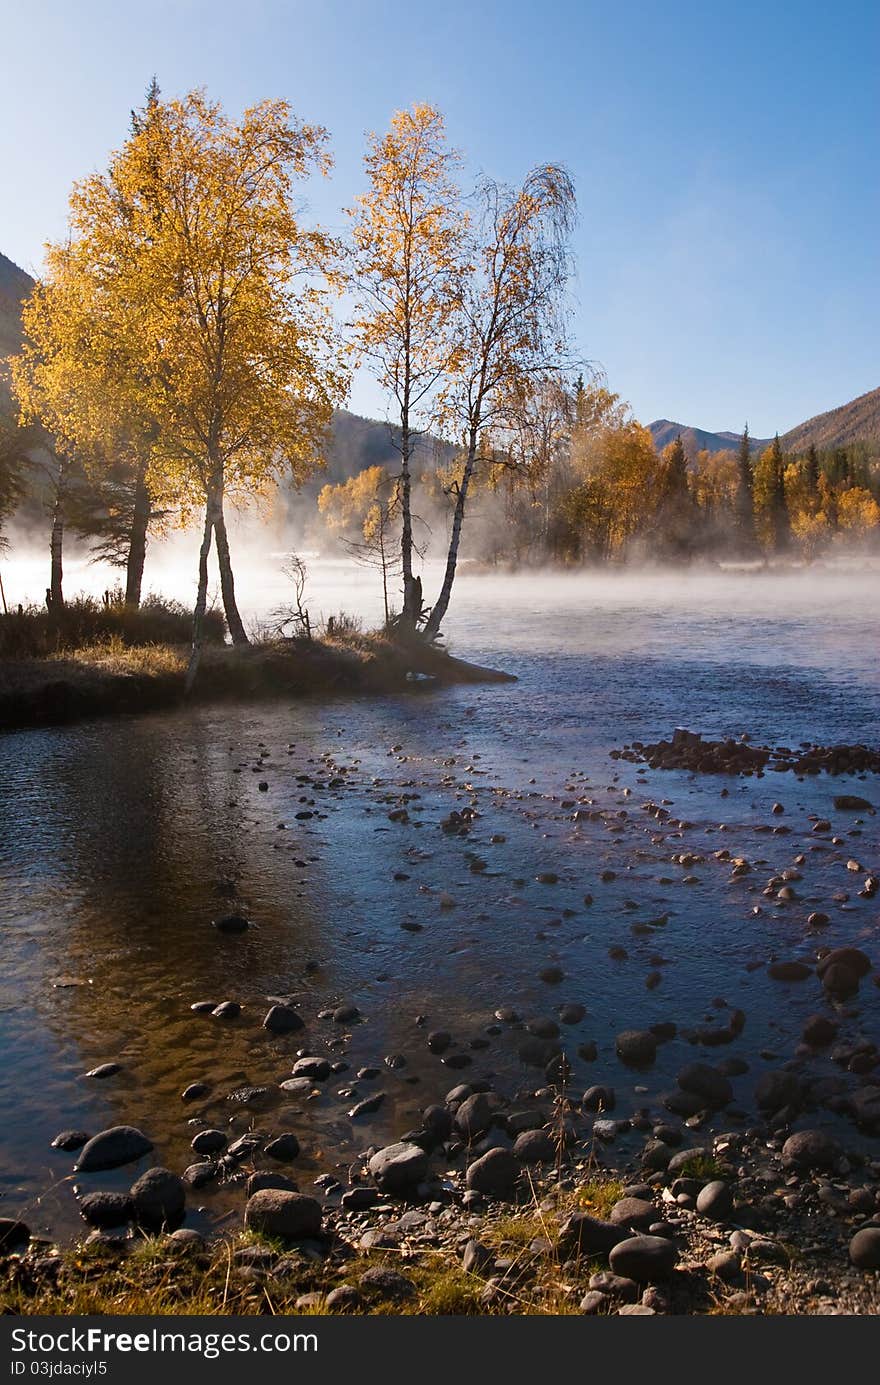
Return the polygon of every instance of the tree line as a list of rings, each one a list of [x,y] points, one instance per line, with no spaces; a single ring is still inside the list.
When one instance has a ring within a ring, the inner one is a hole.
[[[492,563],[582,565],[638,560],[669,562],[782,560],[809,561],[840,544],[880,545],[880,473],[869,443],[786,455],[779,438],[757,453],[745,427],[738,449],[687,456],[680,436],[658,452],[649,431],[636,421],[627,405],[601,382],[580,377],[571,388],[554,382],[533,399],[531,423],[500,449],[486,444],[487,463],[471,483],[473,508],[468,556]],[[386,555],[377,540],[400,501],[394,469],[374,464],[345,482],[326,485],[318,495],[318,509],[325,528],[361,560],[386,573]],[[421,472],[413,509],[429,528],[452,523],[452,502],[465,459],[456,456]]]

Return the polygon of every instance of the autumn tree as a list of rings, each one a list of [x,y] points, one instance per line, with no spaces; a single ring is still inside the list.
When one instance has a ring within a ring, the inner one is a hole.
[[[234,121],[198,90],[182,100],[156,101],[103,173],[76,186],[71,201],[71,253],[92,270],[92,302],[98,307],[94,354],[108,381],[113,408],[151,422],[154,431],[149,462],[150,489],[160,503],[179,507],[184,515],[204,505],[190,682],[198,660],[207,595],[209,553],[215,539],[227,622],[235,643],[248,641],[237,606],[225,519],[225,498],[245,502],[264,492],[284,468],[301,480],[317,461],[317,447],[343,385],[332,336],[326,281],[335,263],[335,244],[321,231],[303,229],[294,207],[294,184],[312,171],[328,167],[325,131],[294,120],[285,101],[262,102]],[[113,364],[118,358],[127,366],[123,382]]]
[[[371,136],[365,163],[369,188],[350,209],[353,236],[352,287],[356,299],[352,330],[358,353],[369,362],[390,398],[401,462],[400,480],[401,560],[403,583],[403,624],[414,630],[422,614],[421,583],[415,574],[412,502],[412,459],[414,442],[433,417],[438,388],[445,380],[458,346],[453,328],[459,303],[465,221],[455,177],[460,158],[447,144],[442,114],[431,105],[419,104],[395,114],[385,136]]]
[[[559,165],[543,165],[533,170],[517,190],[486,179],[476,193],[478,212],[469,231],[468,269],[462,280],[461,301],[456,317],[457,347],[444,393],[444,415],[462,445],[463,464],[454,488],[454,503],[444,575],[440,590],[423,628],[426,639],[437,637],[450,602],[471,480],[479,462],[490,462],[519,426],[537,396],[565,378],[568,368],[565,292],[571,271],[568,240],[575,214],[575,193],[569,174]]]
[[[691,556],[697,544],[697,515],[695,503],[690,489],[687,461],[681,437],[679,434],[662,452],[657,477],[656,513],[653,524],[653,549],[658,556],[681,560]]]

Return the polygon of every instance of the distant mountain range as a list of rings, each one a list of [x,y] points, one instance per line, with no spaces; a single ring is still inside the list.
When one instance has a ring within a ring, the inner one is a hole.
[[[875,389],[837,408],[814,417],[783,435],[781,439],[785,451],[804,452],[811,442],[820,450],[859,441],[880,444],[880,389]],[[394,463],[393,431],[386,424],[339,410],[334,417],[327,453],[327,467],[319,482],[340,481],[371,465]],[[21,342],[20,304],[34,285],[31,277],[0,252],[0,358],[19,350]],[[733,432],[712,432],[661,418],[647,426],[659,449],[681,435],[686,454],[691,458],[700,450],[718,452],[738,447],[740,434]],[[451,445],[426,435],[421,439],[414,460],[416,472],[436,461],[448,462],[455,450]],[[5,385],[0,379],[0,407],[9,407],[9,396]],[[763,449],[769,439],[752,439],[752,449]]]
[[[858,442],[874,443],[880,452],[880,387],[834,409],[809,419],[780,437],[784,452],[803,453],[812,443],[819,451]],[[659,450],[680,435],[687,456],[692,459],[701,449],[712,453],[738,448],[741,434],[731,432],[710,432],[661,418],[647,426]],[[752,450],[762,450],[772,439],[751,438]]]

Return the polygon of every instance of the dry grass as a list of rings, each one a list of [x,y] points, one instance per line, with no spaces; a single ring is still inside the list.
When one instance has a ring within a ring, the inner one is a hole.
[[[117,675],[165,676],[183,674],[187,663],[187,653],[184,647],[162,644],[151,644],[140,646],[127,645],[118,635],[75,650],[62,652],[52,656],[53,660],[77,664],[106,673]]]

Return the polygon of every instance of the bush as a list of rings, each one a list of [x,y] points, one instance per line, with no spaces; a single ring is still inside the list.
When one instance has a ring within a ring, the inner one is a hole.
[[[103,603],[83,594],[66,603],[60,612],[50,612],[43,607],[31,606],[0,616],[0,658],[40,658],[113,640],[129,646],[189,644],[192,631],[192,613],[179,602],[150,594],[136,611],[126,607],[121,591],[106,594]],[[221,611],[207,611],[205,618],[205,642],[213,644],[223,643],[227,632]]]

